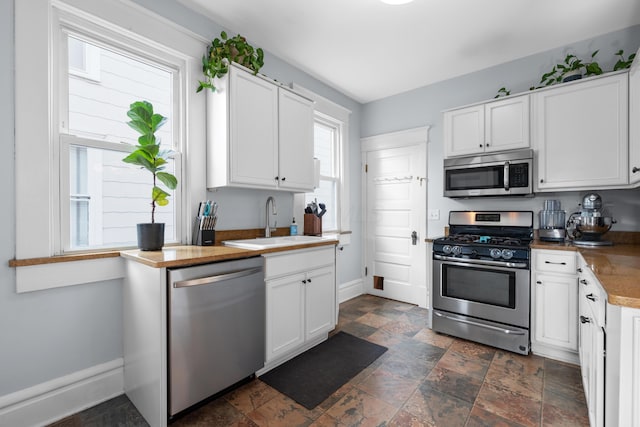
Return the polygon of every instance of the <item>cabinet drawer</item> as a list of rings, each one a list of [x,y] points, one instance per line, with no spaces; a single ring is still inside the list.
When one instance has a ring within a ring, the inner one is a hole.
[[[597,279],[588,266],[581,266],[579,276],[579,285],[581,289],[580,295],[586,299],[585,301],[590,308],[594,317],[594,321],[599,327],[604,327],[605,323],[606,303],[606,294],[600,285]]]
[[[536,271],[570,274],[576,274],[576,253],[571,251],[534,251],[535,263],[535,267]]]
[[[317,249],[309,249],[270,254],[265,254],[265,278],[267,279],[295,273],[309,271],[309,270],[333,264],[335,260],[335,246],[330,246]]]

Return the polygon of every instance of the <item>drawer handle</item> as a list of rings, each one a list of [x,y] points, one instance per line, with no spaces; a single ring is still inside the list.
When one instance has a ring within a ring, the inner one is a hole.
[[[542,284],[542,282],[540,281],[536,281],[537,284]]]
[[[566,262],[557,262],[545,261],[545,264],[563,265],[567,265]]]
[[[588,283],[586,279],[581,279],[580,282],[581,283],[584,285],[588,285]]]
[[[591,319],[587,317],[581,315],[580,318],[580,322],[583,324],[587,323],[591,323]]]
[[[585,296],[588,300],[593,301],[595,302],[597,299],[593,294],[589,294]]]

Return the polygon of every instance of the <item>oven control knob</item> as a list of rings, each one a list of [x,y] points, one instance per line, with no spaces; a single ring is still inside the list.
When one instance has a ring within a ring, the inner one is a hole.
[[[454,255],[460,255],[462,251],[462,248],[459,246],[453,246],[451,250]]]
[[[442,251],[446,254],[450,254],[452,249],[450,245],[444,245],[442,249]]]
[[[503,249],[502,252],[502,257],[507,260],[512,258],[514,254],[513,250],[509,249]]]
[[[495,259],[497,259],[501,257],[502,256],[502,252],[501,250],[496,248],[492,248],[490,251],[490,256]]]

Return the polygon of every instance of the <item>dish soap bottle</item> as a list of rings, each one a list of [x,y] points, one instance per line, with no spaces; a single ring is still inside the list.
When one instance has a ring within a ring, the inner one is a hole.
[[[293,235],[291,236],[297,235],[297,225],[295,222],[295,217],[294,217],[292,222],[290,226],[290,235]]]

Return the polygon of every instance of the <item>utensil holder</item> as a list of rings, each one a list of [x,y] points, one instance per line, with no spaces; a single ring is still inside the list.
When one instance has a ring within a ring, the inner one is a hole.
[[[304,235],[317,236],[322,235],[322,219],[314,214],[304,214]]]

